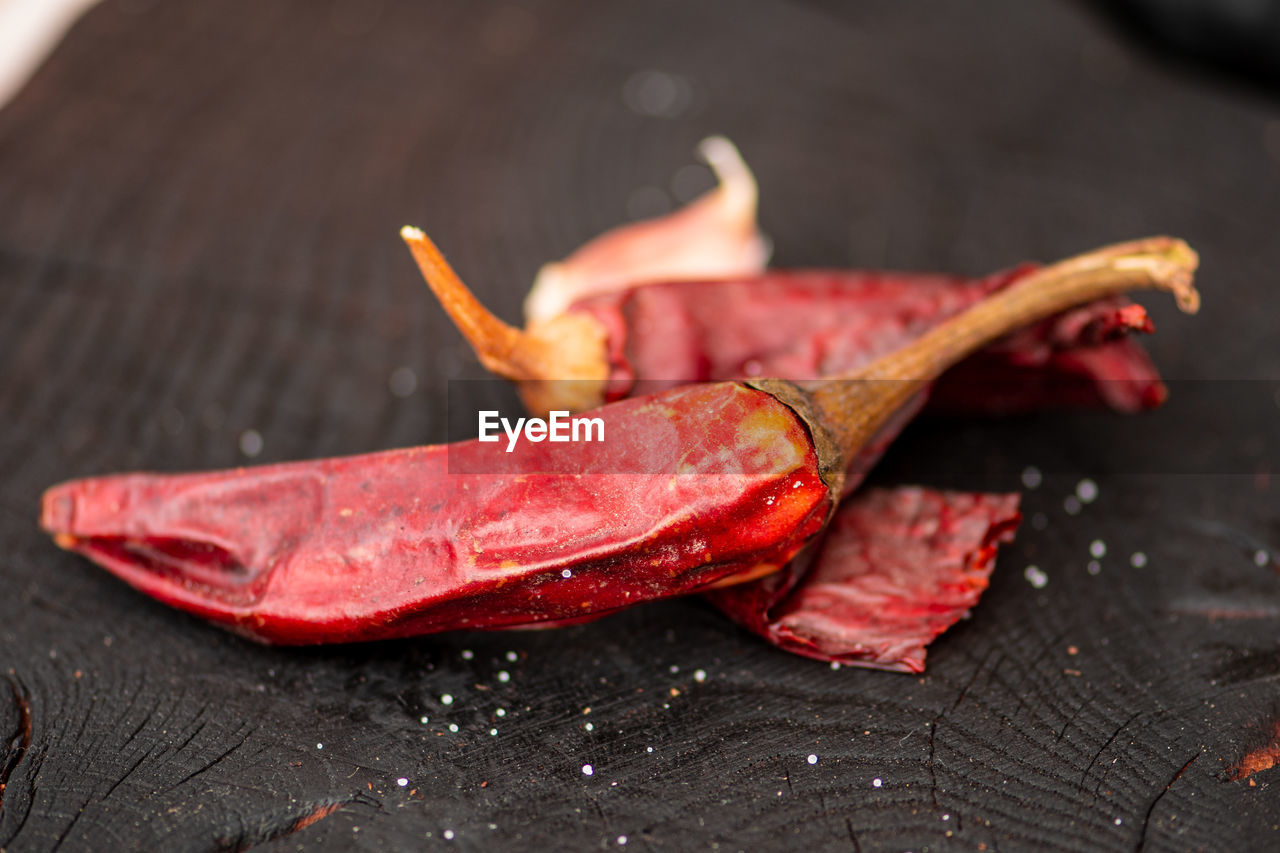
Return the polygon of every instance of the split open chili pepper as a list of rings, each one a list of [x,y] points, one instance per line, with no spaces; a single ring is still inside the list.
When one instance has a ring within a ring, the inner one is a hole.
[[[261,641],[295,644],[379,639],[461,628],[502,627],[581,619],[645,601],[751,581],[782,568],[821,531],[833,513],[849,463],[933,378],[974,350],[1023,325],[1123,290],[1146,288],[1172,291],[1185,311],[1196,311],[1195,254],[1179,240],[1156,238],[1099,250],[1037,271],[866,367],[803,389],[782,379],[716,383],[678,388],[605,406],[589,415],[602,421],[609,441],[560,445],[523,443],[504,456],[502,447],[477,441],[211,473],[119,475],[72,481],[45,492],[41,522],[59,545],[87,556],[145,593]],[[454,275],[432,244],[423,240],[436,274]],[[451,473],[454,462],[477,465],[476,473]]]
[[[525,302],[526,329],[516,329],[495,317],[455,279],[435,282],[433,290],[488,369],[517,382],[529,410],[542,417],[552,410],[583,411],[611,401],[691,382],[778,375],[797,380],[837,375],[893,351],[949,317],[1037,269],[1034,263],[978,279],[943,274],[835,270],[763,270],[767,254],[755,220],[758,191],[753,175],[729,141],[713,137],[701,149],[721,180],[718,188],[668,216],[611,229],[560,261],[543,266]],[[943,376],[927,403],[935,410],[978,413],[1031,411],[1049,407],[1106,405],[1127,412],[1160,405],[1167,393],[1145,351],[1126,333],[1153,329],[1143,308],[1115,296],[1039,322],[983,349]]]

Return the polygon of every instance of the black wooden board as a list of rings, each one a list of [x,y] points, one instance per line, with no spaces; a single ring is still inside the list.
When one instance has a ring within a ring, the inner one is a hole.
[[[88,14],[0,118],[0,414],[0,848],[5,850],[534,849],[1275,849],[1280,843],[1280,769],[1232,782],[1227,768],[1267,740],[1280,706],[1280,517],[1274,473],[1280,249],[1280,105],[1266,94],[1152,57],[1074,3],[410,2],[406,0],[109,0]],[[396,229],[411,222],[431,232],[484,299],[512,320],[535,269],[604,229],[710,184],[692,150],[710,132],[736,139],[762,183],[762,217],[781,265],[889,267],[981,272],[1157,232],[1181,235],[1202,251],[1204,311],[1185,319],[1164,299],[1147,300],[1161,330],[1148,343],[1175,392],[1169,408],[1135,419],[1079,414],[917,425],[876,472],[877,481],[1014,489],[1026,464],[1046,473],[1025,499],[1028,518],[974,615],[933,645],[924,677],[832,668],[769,649],[696,599],[643,607],[584,627],[536,633],[463,634],[335,649],[263,649],[162,607],[47,541],[34,523],[41,489],[64,478],[129,469],[185,470],[240,465],[246,430],[261,437],[260,462],[357,452],[439,438],[449,379],[483,375],[418,278]],[[1098,482],[1099,498],[1071,516],[1063,502],[1084,476]],[[388,377],[409,369],[417,388],[397,397]],[[1095,574],[1087,568],[1094,539],[1108,548]],[[1023,577],[1030,563],[1049,577],[1039,590]]]

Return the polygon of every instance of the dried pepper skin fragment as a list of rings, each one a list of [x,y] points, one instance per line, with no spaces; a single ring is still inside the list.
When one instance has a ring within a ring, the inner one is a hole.
[[[209,473],[121,475],[70,482],[45,493],[42,524],[62,546],[95,560],[136,588],[167,603],[261,641],[282,644],[330,643],[400,637],[453,629],[502,627],[574,619],[777,571],[825,524],[832,500],[806,431],[789,409],[763,393],[732,383],[687,388],[594,411],[617,440],[596,444],[521,444],[510,455],[495,445],[472,442]]]
[[[1020,520],[1018,495],[946,492],[906,487],[862,491],[842,503],[813,558],[813,565],[798,584],[789,586],[784,572],[746,586],[707,593],[706,597],[741,625],[783,649],[811,658],[857,666],[905,672],[923,672],[927,645],[972,609],[987,586],[999,543],[1011,541]]]

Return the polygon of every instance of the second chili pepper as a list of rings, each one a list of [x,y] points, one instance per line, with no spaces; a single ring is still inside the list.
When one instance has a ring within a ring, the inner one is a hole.
[[[564,260],[544,265],[526,300],[527,329],[517,330],[494,317],[456,280],[433,284],[433,289],[488,369],[517,381],[528,407],[539,416],[556,409],[585,410],[606,402],[686,383],[769,375],[799,380],[840,374],[896,349],[956,313],[1036,269],[1033,263],[980,279],[930,273],[800,270],[764,272],[764,241],[756,225],[757,183],[734,146],[722,137],[703,142],[702,154],[715,167],[721,185],[686,207],[660,218],[617,227],[591,240]],[[929,405],[952,412],[1028,411],[1050,406],[1103,404],[1122,411],[1135,411],[1162,403],[1166,392],[1144,350],[1124,333],[1152,330],[1144,309],[1117,296],[1047,319],[975,354],[944,376]]]

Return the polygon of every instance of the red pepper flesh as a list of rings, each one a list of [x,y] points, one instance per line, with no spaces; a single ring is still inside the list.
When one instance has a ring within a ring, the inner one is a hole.
[[[773,572],[787,562],[826,522],[832,499],[805,428],[791,410],[767,394],[730,382],[679,389],[598,409],[609,440],[602,443],[518,444],[513,452],[477,441],[210,473],[118,475],[67,483],[46,492],[41,523],[62,546],[89,557],[150,596],[264,642],[298,644],[384,639],[453,629],[501,627],[579,618]]]
[[[743,626],[781,648],[807,657],[849,665],[906,672],[923,672],[926,646],[974,607],[987,586],[999,543],[1011,541],[1020,519],[1017,494],[988,494],[934,491],[913,487],[861,491],[842,503],[814,555],[812,568],[803,574],[778,573],[743,586],[707,593],[707,598]]]

